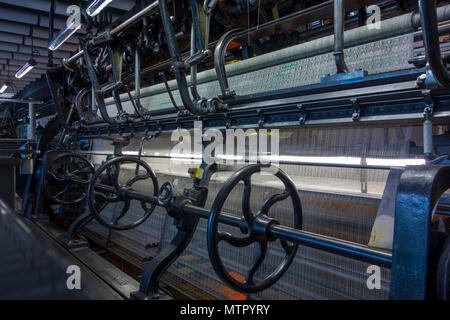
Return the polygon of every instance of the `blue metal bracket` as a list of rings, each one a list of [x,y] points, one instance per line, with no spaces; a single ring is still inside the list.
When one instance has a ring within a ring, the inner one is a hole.
[[[307,112],[303,105],[302,104],[298,104],[297,107],[299,111],[299,124],[301,125],[305,124],[305,123],[307,119]]]
[[[350,99],[350,101],[353,106],[352,121],[355,122],[359,121],[359,120],[361,116],[361,108],[359,99],[355,98]]]
[[[433,212],[441,196],[450,186],[450,166],[428,165],[424,166],[415,166],[407,167],[401,176],[397,192],[394,232],[393,257],[391,275],[390,299],[421,300],[434,298],[436,291],[435,280],[437,263],[441,243],[435,239],[431,226]]]

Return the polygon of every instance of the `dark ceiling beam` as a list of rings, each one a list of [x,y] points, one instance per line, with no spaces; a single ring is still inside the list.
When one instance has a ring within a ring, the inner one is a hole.
[[[45,74],[43,73],[32,73],[31,71],[21,78],[19,79],[14,76],[14,75],[17,70],[13,70],[15,71],[11,74],[10,72],[10,77],[8,78],[7,74],[1,75],[0,74],[0,78],[4,79],[5,80],[10,79],[14,82],[15,81],[19,82],[23,82],[32,81],[40,78]]]
[[[28,46],[12,44],[3,42],[0,42],[0,51],[7,52],[23,54],[28,56],[27,60],[31,58],[32,48],[31,46]],[[38,48],[34,47],[34,57],[46,57],[48,56],[48,52],[46,49],[42,48]],[[58,50],[54,52],[54,57],[57,58],[61,59],[62,58],[66,58],[71,56],[70,52],[62,51],[58,51]]]
[[[6,52],[0,51],[0,58],[7,59],[12,59],[12,53],[10,52]]]
[[[2,7],[0,11],[0,19],[9,21],[18,22],[26,24],[37,25],[39,22],[38,15],[35,13],[24,10],[23,11],[6,7]]]
[[[33,68],[33,69],[29,71],[26,75],[26,76],[33,77],[39,77],[46,73],[41,71]],[[14,75],[12,76],[14,76],[17,71],[20,70],[21,67],[18,67],[12,72],[9,73]],[[11,72],[11,69],[10,70]]]
[[[23,61],[24,62],[29,60],[30,59],[30,55],[19,53],[15,53],[3,51],[0,51],[0,59],[7,59]],[[46,57],[37,56],[33,58],[35,59],[34,60],[39,63],[46,63],[47,61]]]
[[[74,44],[67,43],[65,42],[56,50],[65,52],[72,53],[78,50],[78,45]],[[46,40],[35,38],[33,40],[33,46],[43,48],[47,49],[48,47],[48,43],[50,43]],[[31,46],[31,37],[25,37],[24,40],[24,44],[28,46]]]
[[[4,74],[8,69],[7,65],[8,65],[9,62],[10,69],[10,73],[13,68],[23,66],[25,61],[15,60],[4,59],[0,59],[0,71],[1,69],[0,74]],[[42,65],[39,64],[34,68],[44,71],[48,68],[44,65]]]
[[[20,45],[24,44],[31,47],[31,37],[27,37],[4,32],[0,32],[0,42],[3,42],[13,44]],[[74,44],[64,43],[57,49],[60,51],[65,51],[71,53],[77,51],[78,46]],[[41,39],[37,38],[33,38],[33,45],[38,48],[42,48],[47,49],[48,45],[48,40]]]
[[[0,75],[0,79],[3,80],[11,80],[11,82],[16,83],[28,83],[31,81],[33,81],[40,78],[40,76],[28,75],[27,73],[27,75],[20,79],[15,78],[14,75],[10,77],[8,77],[5,75]]]
[[[31,29],[29,24],[18,23],[10,21],[0,20],[0,32],[7,33],[13,35],[30,36]],[[35,26],[32,26],[33,32],[33,37],[36,38],[43,39],[49,42],[48,32],[48,28],[39,27]],[[76,35],[66,40],[66,43],[74,44],[78,44],[78,39]],[[59,33],[59,29],[55,30],[55,34]],[[77,35],[81,35],[78,32]]]
[[[15,22],[8,21],[4,20],[0,20],[0,31],[9,33],[14,34],[26,35],[30,35],[30,29],[28,24],[26,24]]]
[[[35,12],[28,11],[15,8],[6,7],[2,7],[0,11],[0,19],[3,20],[13,22],[17,22],[34,26],[39,26],[44,28],[48,28],[49,23],[48,13],[40,15]],[[59,30],[65,27],[67,22],[67,18],[60,18],[54,17],[54,28]],[[77,33],[85,34],[85,27],[83,26]]]
[[[15,77],[9,78],[1,76],[0,76],[0,81],[7,82],[5,81],[9,81],[11,82],[15,85],[26,85],[38,79],[40,79],[40,77],[36,78],[28,78],[25,80],[19,79],[13,78]]]
[[[11,87],[24,87],[30,83],[28,82],[22,82],[16,81],[12,81],[13,86]],[[9,79],[0,78],[0,86],[4,84],[2,83],[4,83]]]
[[[48,41],[50,40],[49,35],[48,28],[44,28],[35,26],[33,26],[33,37],[38,38],[44,39]],[[82,35],[84,33],[80,32],[77,32],[76,35],[72,36],[71,38],[67,39],[65,43],[76,44],[78,44],[78,37]],[[60,30],[61,29],[55,29],[54,34],[58,34]],[[29,32],[27,35],[30,36]]]
[[[66,51],[61,51],[57,50],[53,52],[53,54],[54,58],[58,58],[62,59],[63,58],[67,58],[71,56],[71,53]],[[16,52],[30,55],[30,57],[32,52],[32,48],[33,47],[29,46],[20,45],[19,47],[18,45],[18,49]],[[43,48],[38,48],[34,47],[35,54],[37,51],[38,55],[42,57],[47,57],[48,55],[48,50]]]
[[[26,77],[33,78],[39,77],[45,74],[47,70],[43,69],[38,69],[34,68],[33,70],[26,74]],[[14,79],[21,80],[25,78],[23,78],[19,79],[15,78],[15,73],[22,67],[20,66],[10,66],[9,78]],[[6,70],[5,70],[1,72],[0,77],[8,78],[8,74]]]
[[[50,1],[48,0],[0,0],[0,4],[7,5],[13,7],[25,8],[31,10],[41,13],[48,13],[50,10]],[[113,18],[116,18],[125,11],[130,10],[134,4],[134,1],[126,0],[115,0],[107,6],[112,9],[113,14]],[[71,5],[73,5],[73,2],[55,1],[55,15],[62,17],[66,17],[69,15],[66,10]],[[86,7],[91,1],[86,1],[84,6]]]

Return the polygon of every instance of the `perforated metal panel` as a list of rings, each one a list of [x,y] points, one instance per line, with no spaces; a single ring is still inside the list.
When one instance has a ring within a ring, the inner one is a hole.
[[[334,58],[332,53],[327,53],[286,63],[279,65],[229,77],[230,88],[240,95],[246,95],[319,83],[324,76],[336,73]],[[413,57],[413,33],[381,40],[345,49],[346,62],[350,71],[363,70],[367,71],[369,75],[393,71],[408,69],[412,67],[407,61]],[[172,103],[167,93],[163,92],[150,96],[144,97],[140,100],[146,109],[154,111],[171,107]],[[216,80],[198,84],[198,90],[201,96],[209,98],[216,97],[221,94],[219,84]],[[134,110],[130,101],[125,98],[123,104],[123,109],[130,113]],[[182,104],[178,90],[174,88],[172,92],[178,106]],[[107,109],[110,116],[115,116],[115,107]]]

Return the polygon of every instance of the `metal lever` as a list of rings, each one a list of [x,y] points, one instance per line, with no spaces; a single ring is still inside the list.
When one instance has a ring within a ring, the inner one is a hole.
[[[111,118],[107,112],[105,103],[102,89],[100,86],[97,75],[95,71],[93,63],[89,53],[87,41],[84,45],[83,55],[86,65],[88,72],[89,77],[92,85],[93,92],[95,96],[96,102],[103,120],[109,124],[119,124],[125,122],[115,118]],[[118,112],[119,114],[119,109]]]
[[[345,13],[344,0],[334,0],[334,38],[335,48],[334,53],[337,70],[337,73],[344,73],[349,71],[344,59],[344,31]]]
[[[437,22],[436,1],[434,0],[418,0],[421,24],[427,60],[434,78],[439,85],[445,87],[450,87],[450,74],[442,62],[440,50]]]

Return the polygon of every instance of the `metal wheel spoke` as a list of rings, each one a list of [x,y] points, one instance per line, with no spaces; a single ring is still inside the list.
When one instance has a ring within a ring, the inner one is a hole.
[[[130,207],[130,201],[126,201],[124,207],[121,212],[120,214],[113,222],[114,225],[117,225],[118,223],[124,216],[128,211]]]
[[[276,194],[273,195],[266,200],[263,204],[260,211],[261,213],[266,214],[273,205],[278,202],[282,201],[286,199],[290,196],[290,191],[288,190],[284,190],[283,192]]]
[[[108,167],[106,168],[107,174],[112,184],[118,192],[120,191],[119,177],[120,169],[120,165],[116,163],[114,164],[115,170],[113,171],[109,168],[111,167]]]
[[[65,158],[64,161],[63,170],[64,174],[68,174],[69,173],[70,165],[71,161],[68,160],[71,158]]]
[[[287,255],[289,255],[293,252],[291,251],[296,247],[292,244],[287,242],[288,241],[280,240],[281,245],[282,247],[285,251]]]
[[[57,198],[68,191],[69,191],[69,185],[66,185],[66,187],[64,187],[64,189],[56,194],[54,197]]]
[[[85,168],[82,168],[75,170],[71,172],[72,175],[76,175],[80,173],[92,173],[91,168],[87,167],[83,167]]]
[[[253,239],[249,236],[242,238],[235,237],[230,234],[231,233],[225,232],[220,232],[220,231],[217,233],[219,241],[224,241],[235,247],[245,247],[253,243]]]
[[[259,247],[258,254],[253,264],[246,277],[246,283],[249,284],[254,284],[253,279],[256,272],[262,264],[264,260],[267,253],[268,248],[267,243],[266,241],[262,242],[259,242]]]
[[[248,177],[243,180],[244,184],[244,190],[242,198],[242,208],[244,217],[249,224],[251,224],[253,220],[253,215],[251,211],[250,201],[251,191],[252,191],[251,186],[251,182],[250,177]]]
[[[134,183],[138,181],[143,180],[150,178],[150,174],[148,173],[144,175],[138,175],[134,176],[128,180],[127,181],[125,184],[125,186],[129,187],[130,186],[134,184]]]
[[[49,171],[46,172],[55,180],[59,182],[63,182],[64,180],[64,179],[57,176],[56,175],[55,173],[49,170]]]
[[[82,181],[76,182],[83,185],[87,185],[91,182],[88,180],[84,180]]]
[[[120,165],[119,163],[115,163],[115,167],[116,169],[114,173],[115,177],[114,175],[115,180],[114,178],[113,182],[114,184],[117,189],[119,190],[120,188],[119,178],[120,174]]]
[[[107,202],[119,202],[120,200],[120,198],[118,197],[110,197],[105,195],[105,194],[98,192],[94,192],[94,195],[102,200],[102,201]]]

